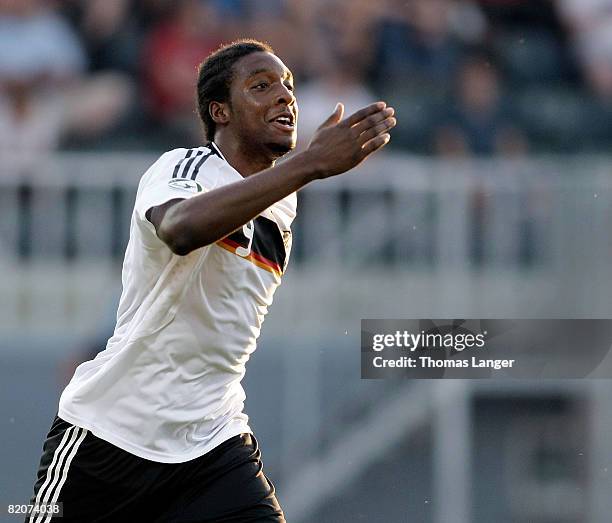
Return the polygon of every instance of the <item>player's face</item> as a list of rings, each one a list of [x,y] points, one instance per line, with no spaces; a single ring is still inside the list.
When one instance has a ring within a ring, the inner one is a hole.
[[[230,91],[231,111],[230,125],[235,126],[234,132],[246,143],[262,146],[275,156],[281,156],[294,148],[296,144],[298,108],[294,94],[293,75],[277,56],[267,52],[256,52],[241,58],[234,66],[234,74]]]

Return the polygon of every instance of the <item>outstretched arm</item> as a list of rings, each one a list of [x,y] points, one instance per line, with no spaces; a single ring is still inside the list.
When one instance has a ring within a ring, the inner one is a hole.
[[[390,136],[388,132],[396,123],[393,109],[385,106],[384,102],[378,102],[367,107],[342,120],[343,107],[339,103],[333,114],[321,125],[307,149],[277,166],[267,169],[236,182],[186,200],[173,200],[152,208],[147,213],[147,217],[155,227],[158,236],[175,254],[183,255],[223,238],[255,217],[270,206],[314,180],[338,175],[351,169],[388,143]]]

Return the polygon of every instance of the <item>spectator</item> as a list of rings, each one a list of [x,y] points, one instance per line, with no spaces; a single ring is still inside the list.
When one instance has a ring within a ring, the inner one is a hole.
[[[458,74],[457,99],[453,101],[452,106],[435,132],[434,141],[435,152],[440,155],[464,155],[468,154],[489,155],[496,153],[511,155],[521,154],[526,148],[526,140],[521,131],[517,128],[509,114],[501,93],[499,75],[493,64],[481,57],[471,57],[463,63]]]
[[[575,52],[586,80],[593,92],[603,101],[607,103],[612,103],[612,0],[558,0],[558,7],[564,21],[571,34]]]
[[[174,11],[167,22],[163,22],[150,33],[144,45],[143,62],[144,80],[142,85],[149,115],[156,127],[160,125],[168,127],[173,140],[192,142],[199,141],[200,129],[193,124],[197,119],[193,117],[196,70],[199,63],[224,40],[225,36],[220,30],[221,24],[213,4],[203,3],[197,0],[181,0],[176,2]]]
[[[2,87],[0,91],[0,153],[4,155],[13,155],[20,165],[28,165],[28,158],[34,158],[36,152],[47,152],[57,147],[63,130],[64,112],[61,106],[53,101],[55,97],[43,95],[35,78],[12,79],[5,77],[2,80]]]
[[[282,58],[284,62],[293,72],[296,77],[301,78],[303,69],[302,62],[302,56],[304,45],[303,25],[295,6],[283,0],[263,0],[256,2],[248,2],[245,8],[247,16],[243,19],[247,22],[242,24],[242,33],[267,42],[275,49],[282,49]]]
[[[208,2],[215,11],[223,27],[224,41],[230,41],[245,37],[245,35],[255,37],[255,34],[252,30],[253,20],[257,15],[261,13],[263,18],[268,17],[273,23],[277,18],[282,10],[282,5],[285,0],[265,0],[254,2],[250,0],[202,0]],[[262,34],[260,39],[266,42],[270,40],[269,34]],[[277,29],[280,24],[271,24],[272,29]]]
[[[132,0],[81,0],[70,12],[80,32],[89,60],[89,70],[93,72],[98,71],[120,71],[126,73],[133,74],[137,72],[139,57],[139,52],[142,36],[136,18],[131,16]]]
[[[394,85],[411,85],[415,88],[444,86],[449,84],[460,60],[463,43],[462,38],[472,42],[483,34],[483,19],[479,15],[476,7],[468,2],[453,3],[449,0],[411,0],[407,3],[403,0],[390,0],[388,11],[380,20],[376,33],[374,69],[373,75],[376,82],[390,82]],[[461,19],[467,23],[461,24]]]
[[[57,146],[63,127],[63,112],[56,102],[59,85],[68,83],[83,70],[85,63],[83,51],[76,37],[67,24],[52,11],[44,9],[40,2],[33,0],[18,2],[2,0],[0,4],[0,151],[17,155],[23,151],[50,150]]]
[[[342,56],[331,53],[327,62],[319,64],[319,74],[306,83],[302,88],[298,87],[298,97],[300,110],[298,122],[298,147],[303,147],[307,145],[320,123],[326,119],[338,101],[343,102],[345,109],[345,117],[377,100],[365,83],[363,69],[359,66],[360,62],[351,56]]]
[[[127,104],[127,93],[115,82],[93,78],[85,80],[83,74],[86,67],[86,58],[82,45],[68,24],[42,0],[23,0],[19,2],[0,0],[0,149],[18,155],[23,151],[48,151],[58,146],[62,137],[71,132],[97,134],[111,127]]]
[[[370,40],[362,35],[370,34],[373,21],[377,19],[381,3],[367,0],[312,0],[305,2],[301,0],[264,0],[248,3],[246,33],[266,41],[276,48],[283,50],[282,60],[289,66],[300,83],[312,77],[318,78],[321,69],[328,60],[330,53],[346,55],[359,62],[360,68],[370,60],[371,56]]]
[[[0,0],[0,77],[14,79],[21,78],[36,79],[46,79],[56,81],[72,77],[79,74],[85,67],[85,58],[82,47],[77,37],[66,22],[52,10],[45,7],[43,0],[23,0],[16,2],[9,0]]]

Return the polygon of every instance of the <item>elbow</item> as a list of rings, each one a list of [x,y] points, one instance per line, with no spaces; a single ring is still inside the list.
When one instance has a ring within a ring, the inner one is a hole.
[[[173,212],[173,208],[166,216],[161,223],[157,233],[158,237],[163,241],[173,254],[180,256],[185,256],[197,249],[213,243],[215,239],[207,237],[209,235],[196,234],[196,229],[191,225],[187,219],[181,217],[179,212]]]
[[[157,229],[157,236],[171,251],[174,254],[181,256],[187,255],[195,249],[191,240],[191,235],[187,226],[171,216],[166,216]]]
[[[194,250],[194,248],[189,240],[189,235],[184,231],[175,231],[169,228],[162,228],[161,226],[158,232],[158,236],[166,245],[170,249],[172,253],[181,256],[185,256]]]
[[[194,249],[185,242],[175,240],[175,241],[171,242],[167,242],[166,244],[172,252],[174,254],[180,256],[185,256],[192,252]]]

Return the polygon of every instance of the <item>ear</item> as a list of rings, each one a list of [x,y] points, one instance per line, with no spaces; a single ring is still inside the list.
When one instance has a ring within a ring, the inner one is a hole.
[[[213,101],[209,103],[209,113],[214,122],[218,124],[225,124],[229,122],[229,108],[227,103]]]

